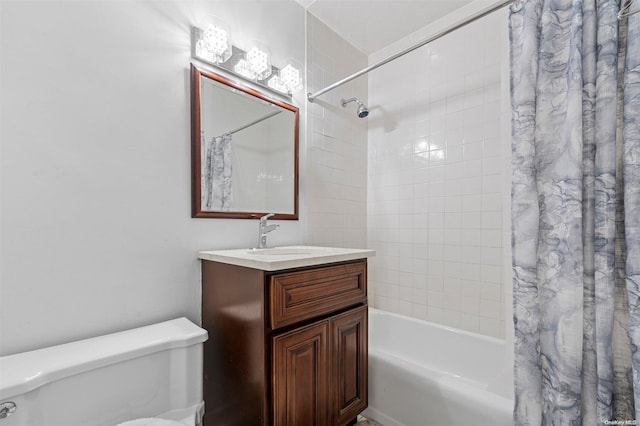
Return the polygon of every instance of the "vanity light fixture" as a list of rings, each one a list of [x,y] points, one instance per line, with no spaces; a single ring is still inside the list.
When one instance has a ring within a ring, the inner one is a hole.
[[[193,57],[282,95],[289,96],[303,87],[302,66],[295,61],[289,61],[284,68],[279,69],[271,64],[270,51],[265,46],[258,42],[247,51],[241,49],[231,44],[230,34],[223,24],[208,25],[205,30],[193,26],[192,33],[192,53]]]

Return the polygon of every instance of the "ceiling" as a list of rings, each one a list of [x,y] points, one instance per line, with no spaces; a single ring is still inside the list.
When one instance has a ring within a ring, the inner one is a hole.
[[[451,12],[472,2],[474,0],[296,0],[312,14],[354,46],[367,55],[377,51],[425,26]]]

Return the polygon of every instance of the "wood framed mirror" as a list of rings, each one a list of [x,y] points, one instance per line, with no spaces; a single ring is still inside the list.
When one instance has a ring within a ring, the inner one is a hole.
[[[223,76],[191,64],[191,137],[192,159],[192,218],[258,218],[268,213],[275,213],[274,219],[298,220],[298,184],[299,110],[294,106],[253,89],[241,85]]]

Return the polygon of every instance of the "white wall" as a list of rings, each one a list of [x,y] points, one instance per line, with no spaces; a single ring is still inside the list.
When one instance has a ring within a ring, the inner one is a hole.
[[[505,281],[505,266],[509,261],[508,247],[503,246],[504,226],[503,203],[508,201],[508,136],[508,123],[500,111],[509,95],[503,80],[508,48],[506,8],[464,27],[368,74],[371,113],[369,117],[368,239],[369,247],[378,250],[370,265],[370,290],[376,307],[451,326],[498,337],[505,337]],[[402,49],[399,43],[369,57],[371,63]],[[430,28],[450,24],[465,14],[459,13],[434,24]]]
[[[185,315],[196,323],[200,321],[200,271],[196,250],[255,246],[257,222],[248,220],[198,219],[190,218],[190,98],[189,89],[190,27],[212,14],[228,22],[236,45],[258,37],[271,47],[274,65],[282,64],[287,56],[305,62],[305,10],[292,0],[274,2],[250,1],[54,1],[22,1],[0,1],[0,139],[1,145],[0,242],[0,355],[15,353]],[[301,179],[301,221],[283,221],[279,230],[269,235],[270,244],[302,243],[305,239],[305,179]],[[293,98],[304,118],[305,95],[303,90]],[[301,147],[305,146],[304,119],[301,129]]]
[[[367,179],[367,120],[357,118],[355,104],[351,103],[344,109],[340,102],[341,98],[357,97],[367,103],[367,77],[363,76],[315,99],[314,103],[308,104],[309,123],[308,128],[308,243],[317,245],[351,247],[367,247],[366,227],[367,215],[366,195]],[[307,49],[308,91],[314,93],[338,80],[367,66],[367,57],[348,43],[315,17],[307,15]]]

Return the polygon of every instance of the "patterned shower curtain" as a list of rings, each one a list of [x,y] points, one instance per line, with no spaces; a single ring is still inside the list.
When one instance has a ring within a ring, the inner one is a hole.
[[[202,155],[203,161],[202,160],[201,180],[202,184],[201,193],[201,205],[203,210],[226,211],[230,211],[232,204],[232,137],[228,134],[212,138],[209,142],[205,142],[204,133],[201,134]]]
[[[633,424],[640,419],[640,14],[618,21],[621,0],[526,0],[513,3],[510,16],[512,129],[512,230],[515,343],[515,425],[590,425]],[[632,8],[640,8],[640,0],[634,0]]]

